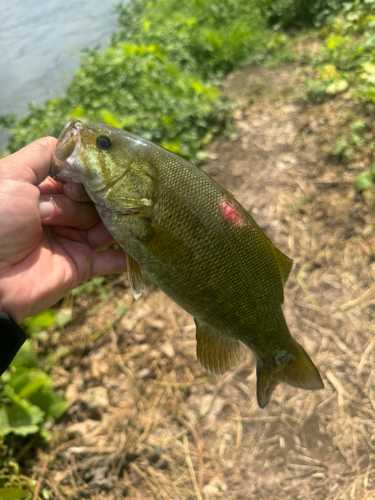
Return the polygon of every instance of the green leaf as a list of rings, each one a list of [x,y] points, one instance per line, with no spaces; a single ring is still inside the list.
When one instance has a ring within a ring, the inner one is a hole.
[[[51,309],[48,309],[36,315],[30,317],[25,320],[22,325],[26,332],[31,334],[38,333],[42,330],[46,329],[54,324],[58,322],[55,311]]]
[[[104,277],[94,277],[79,285],[69,293],[74,297],[78,296],[84,293],[91,293],[95,291],[97,291],[104,287],[103,283],[105,281]]]
[[[60,417],[64,413],[68,407],[68,403],[65,396],[59,394],[55,392],[52,386],[44,386],[36,393],[30,397],[31,403],[42,409],[45,415],[45,419],[56,418]]]
[[[161,146],[176,154],[178,154],[180,151],[180,146],[178,142],[179,141],[163,141],[161,144]]]
[[[52,437],[52,436],[51,432],[45,427],[42,427],[40,430],[40,434],[41,438],[45,440],[47,442],[51,441]]]
[[[322,80],[327,80],[334,79],[338,78],[339,74],[335,65],[333,64],[328,64],[320,68],[319,69],[319,70]]]
[[[350,126],[350,130],[354,133],[359,133],[363,131],[365,129],[366,125],[362,120],[357,120]]]
[[[329,94],[336,94],[340,93],[344,91],[348,88],[349,85],[346,79],[337,79],[327,86],[326,91]]]
[[[364,71],[369,74],[375,73],[375,64],[370,62],[366,62],[361,65]]]
[[[368,38],[367,39],[364,44],[364,48],[367,49],[371,49],[375,47],[375,35],[373,35]]]
[[[83,118],[85,114],[85,110],[84,110],[83,106],[79,105],[78,106],[77,105],[71,114],[71,117],[77,119],[81,119]]]
[[[27,494],[27,492],[18,488],[0,488],[0,499],[3,500],[21,500],[25,498]]]
[[[39,424],[42,423],[44,413],[38,407],[31,405],[24,400],[17,403],[13,402],[10,406],[4,406],[0,407],[0,432],[5,436],[11,433],[21,436],[26,436],[30,434],[34,434],[39,431]]]
[[[342,155],[345,150],[348,146],[348,142],[343,138],[341,138],[337,140],[335,146],[333,153],[335,155]]]
[[[30,372],[30,378],[27,384],[25,384],[19,392],[19,396],[22,397],[29,398],[36,393],[42,388],[47,387],[53,383],[50,377],[42,371],[39,370],[34,372]]]
[[[366,80],[367,82],[371,84],[375,84],[375,73],[371,74],[366,78]]]
[[[137,117],[134,115],[130,115],[122,119],[120,128],[125,129],[130,128],[135,124]]]
[[[12,362],[11,366],[18,367],[23,366],[21,367],[32,368],[37,367],[37,356],[30,340],[26,340],[26,341],[18,352],[16,356]]]
[[[47,328],[53,325],[57,320],[55,311],[51,309],[48,309],[32,317],[35,325],[43,329]]]
[[[210,154],[209,151],[203,150],[201,150],[197,152],[196,155],[197,160],[202,161],[206,159],[209,155]]]
[[[109,110],[103,109],[105,110],[101,110],[100,113],[105,123],[114,127],[121,128],[121,125],[119,121],[115,118],[113,114],[111,114]]]
[[[197,80],[196,81],[192,81],[190,85],[193,90],[197,93],[200,94],[204,92],[205,91],[205,87],[202,83],[201,81]]]
[[[327,48],[331,51],[332,51],[338,47],[342,44],[344,40],[343,36],[339,35],[331,35],[328,39],[326,43]]]
[[[355,181],[355,187],[357,191],[362,192],[363,192],[369,189],[372,185],[371,172],[367,171],[356,176]]]
[[[11,433],[24,436],[35,433],[39,431],[39,426],[43,421],[44,412],[39,408],[29,403],[15,394],[12,394],[8,389],[7,395],[12,401],[10,405],[2,405],[0,408],[0,432],[5,436]]]
[[[7,381],[7,385],[4,389],[4,392],[11,397],[15,394],[23,398],[29,398],[33,395],[48,387],[52,388],[53,383],[51,377],[41,370],[33,368],[31,369],[24,367],[18,367],[17,369],[9,374]]]

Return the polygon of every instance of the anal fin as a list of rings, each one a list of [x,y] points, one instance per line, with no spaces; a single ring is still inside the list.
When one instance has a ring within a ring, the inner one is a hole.
[[[229,337],[227,337],[219,333],[217,333],[208,326],[200,324],[195,318],[196,328],[197,350],[197,356],[199,361],[204,368],[213,373],[220,374],[225,372],[234,366],[237,365],[240,359],[240,345],[238,341]]]
[[[127,254],[127,269],[129,282],[131,287],[134,298],[136,300],[141,297],[142,293],[146,290],[146,285],[143,273],[141,268],[137,261],[135,261],[132,257]]]

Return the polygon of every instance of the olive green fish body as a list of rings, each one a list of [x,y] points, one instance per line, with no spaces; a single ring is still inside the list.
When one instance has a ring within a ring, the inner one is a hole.
[[[283,288],[293,263],[275,247],[244,208],[236,201],[232,195],[201,170],[166,150],[126,132],[100,124],[84,125],[73,122],[64,129],[57,146],[53,168],[58,179],[81,181],[97,206],[99,214],[111,234],[128,255],[129,277],[136,299],[144,289],[144,271],[157,286],[194,317],[197,325],[197,352],[200,362],[209,370],[221,373],[237,363],[239,359],[239,340],[253,351],[257,359],[257,395],[260,406],[265,406],[273,389],[279,381],[311,389],[322,388],[321,379],[315,367],[300,345],[291,337],[282,312]],[[103,150],[100,145],[106,146],[104,138],[108,139],[110,146]]]

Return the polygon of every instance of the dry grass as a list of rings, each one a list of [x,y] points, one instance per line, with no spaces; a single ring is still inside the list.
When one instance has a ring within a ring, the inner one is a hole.
[[[307,350],[322,374],[326,389],[314,393],[279,385],[266,409],[260,410],[256,404],[254,362],[251,353],[245,350],[239,367],[223,376],[208,375],[196,362],[194,320],[159,291],[151,289],[135,304],[122,276],[110,285],[115,296],[103,301],[90,317],[81,297],[74,306],[75,318],[57,342],[72,346],[72,352],[55,374],[56,385],[66,392],[71,402],[70,410],[56,429],[58,451],[51,448],[50,463],[44,456],[34,467],[36,477],[53,489],[56,498],[199,500],[219,499],[375,500],[375,330],[374,203],[370,200],[356,200],[351,186],[355,175],[369,161],[366,151],[359,152],[344,166],[330,157],[336,139],[346,130],[355,110],[344,98],[313,107],[298,99],[304,73],[298,68],[291,67],[280,70],[245,70],[230,78],[231,90],[242,96],[242,105],[234,112],[239,136],[233,143],[222,139],[211,146],[211,159],[204,168],[240,200],[280,249],[295,259],[294,269],[286,287],[285,313],[292,334]],[[129,312],[123,315],[117,306],[129,305]]]

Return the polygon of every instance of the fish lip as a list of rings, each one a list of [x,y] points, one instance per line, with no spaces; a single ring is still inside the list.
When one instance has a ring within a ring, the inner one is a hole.
[[[56,180],[58,179],[58,177],[60,170],[64,167],[65,163],[65,162],[60,160],[54,155],[53,155],[51,163],[49,172],[49,176]]]
[[[56,149],[60,148],[66,144],[69,140],[76,139],[74,140],[80,139],[81,133],[83,126],[82,122],[78,120],[72,120],[71,118],[65,126],[60,134],[57,142]]]
[[[68,161],[70,157],[74,157],[79,146],[84,145],[81,139],[82,123],[78,120],[69,120],[59,135],[55,150],[53,154],[49,175],[56,180],[63,183],[67,181],[60,174],[63,169],[72,163]]]
[[[57,145],[59,145],[64,142],[66,141],[66,136],[68,132],[74,125],[75,120],[71,119],[66,123],[58,138]]]

